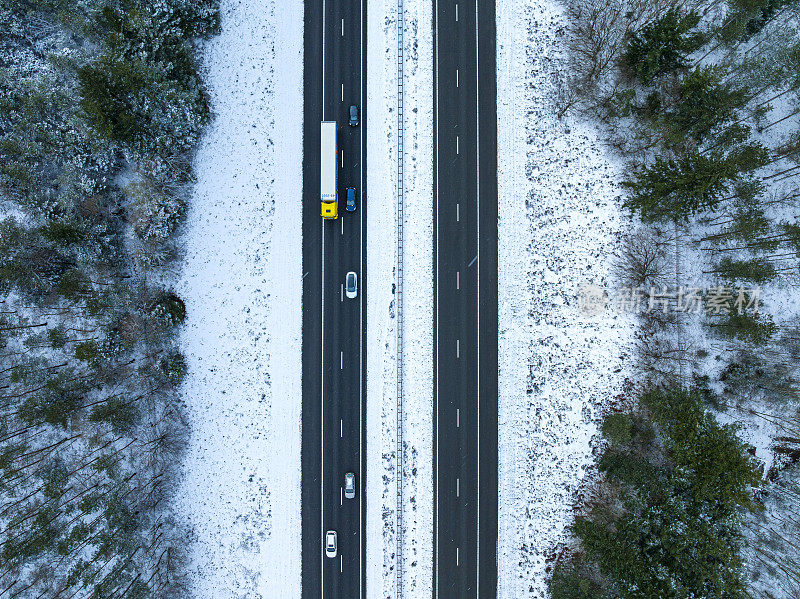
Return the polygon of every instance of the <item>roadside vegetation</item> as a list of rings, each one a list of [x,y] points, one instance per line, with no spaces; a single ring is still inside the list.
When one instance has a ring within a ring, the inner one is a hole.
[[[756,508],[751,490],[759,484],[759,476],[743,443],[737,438],[735,426],[718,424],[713,416],[703,409],[704,395],[697,390],[661,389],[642,394],[630,410],[609,414],[602,425],[607,446],[598,462],[603,485],[573,526],[581,548],[561,561],[552,582],[553,598],[646,597],[684,597],[729,598],[746,597],[739,553],[742,541],[740,529],[743,513]]]
[[[191,156],[210,115],[195,56],[198,40],[215,34],[220,24],[215,0],[135,0],[68,2],[62,0],[0,1],[0,239],[0,595],[12,597],[113,597],[118,598],[185,597],[180,564],[189,537],[170,512],[170,497],[186,429],[177,389],[187,368],[176,343],[176,332],[185,318],[185,306],[168,284],[178,249],[176,241],[193,177]]]
[[[617,290],[609,290],[609,303],[636,309],[640,318],[635,385],[605,416],[597,476],[578,501],[572,541],[559,549],[550,586],[554,598],[604,597],[655,598],[723,597],[786,598],[800,596],[799,526],[796,507],[800,454],[800,399],[798,392],[800,345],[800,220],[800,4],[794,0],[728,0],[722,3],[697,1],[565,0],[570,26],[570,68],[558,100],[559,110],[595,120],[606,131],[611,149],[627,164],[623,202],[633,218],[616,267]]]

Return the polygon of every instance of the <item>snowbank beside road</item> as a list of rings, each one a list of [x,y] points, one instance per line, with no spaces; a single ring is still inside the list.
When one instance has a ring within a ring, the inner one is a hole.
[[[183,467],[184,475],[176,504],[194,531],[189,564],[193,596],[212,599],[300,597],[300,526],[301,224],[302,58],[303,0],[222,0],[222,33],[207,45],[204,64],[214,118],[195,160],[198,180],[187,223],[185,269],[177,290],[187,303],[188,316],[182,340],[190,371],[182,389],[192,432]]]
[[[500,599],[545,598],[549,562],[570,523],[574,495],[587,468],[592,464],[590,441],[596,429],[599,404],[618,393],[626,375],[625,352],[634,332],[634,321],[627,315],[609,312],[593,317],[578,308],[578,294],[585,285],[605,286],[618,233],[625,223],[618,207],[620,166],[603,151],[597,130],[568,118],[559,120],[552,105],[559,74],[564,69],[565,29],[562,13],[552,0],[497,0],[499,208],[499,539],[498,554]]]

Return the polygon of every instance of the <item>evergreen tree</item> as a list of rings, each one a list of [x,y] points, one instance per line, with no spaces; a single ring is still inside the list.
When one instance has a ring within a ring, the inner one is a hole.
[[[711,132],[734,118],[736,110],[744,104],[747,93],[742,89],[736,89],[722,81],[723,70],[710,66],[695,69],[681,79],[674,92],[675,97],[672,108],[663,113],[663,125],[668,132],[667,137],[668,143],[673,144],[684,142],[688,138],[692,139],[697,146],[704,142]]]
[[[664,14],[631,35],[621,60],[624,69],[643,85],[648,86],[657,77],[689,67],[688,56],[703,44],[703,35],[695,30],[701,18],[696,12],[685,12],[679,8],[670,8]]]
[[[724,278],[730,281],[746,281],[761,285],[773,280],[777,274],[774,267],[771,262],[760,258],[753,258],[745,260],[736,260],[726,256],[721,259],[716,267],[717,272]]]
[[[676,159],[657,157],[653,165],[644,168],[637,172],[634,179],[623,182],[623,186],[630,190],[631,194],[625,201],[625,205],[633,211],[638,212],[643,220],[652,221],[672,219],[683,220],[700,211],[715,208],[732,183],[740,179],[743,173],[759,167],[768,161],[768,154],[765,148],[757,144],[749,144],[727,154],[716,152],[702,154],[696,150],[687,152]]]
[[[774,335],[777,329],[771,317],[761,312],[750,312],[744,311],[740,314],[738,310],[732,310],[723,316],[718,323],[712,323],[711,326],[722,334],[732,339],[736,339],[757,346],[761,346],[767,343]]]

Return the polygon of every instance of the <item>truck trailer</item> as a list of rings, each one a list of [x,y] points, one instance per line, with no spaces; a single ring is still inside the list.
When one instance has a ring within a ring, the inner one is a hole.
[[[320,175],[321,189],[321,216],[326,219],[334,219],[338,218],[337,183],[338,168],[337,161],[337,125],[335,121],[321,121],[321,152],[320,159],[321,171]]]

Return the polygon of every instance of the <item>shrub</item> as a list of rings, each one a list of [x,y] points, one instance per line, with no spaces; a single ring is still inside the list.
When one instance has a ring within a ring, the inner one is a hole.
[[[184,302],[175,294],[171,292],[165,292],[156,300],[151,311],[151,317],[156,321],[161,323],[165,326],[170,328],[179,325],[185,320],[186,314],[186,308]]]
[[[633,419],[630,414],[622,413],[615,413],[607,416],[604,420],[602,426],[602,433],[611,444],[626,444],[631,441],[633,434]]]
[[[125,192],[131,203],[128,210],[130,220],[137,235],[145,241],[151,243],[162,243],[170,238],[185,215],[186,205],[180,198],[158,189],[152,180],[141,179],[125,187]]]

